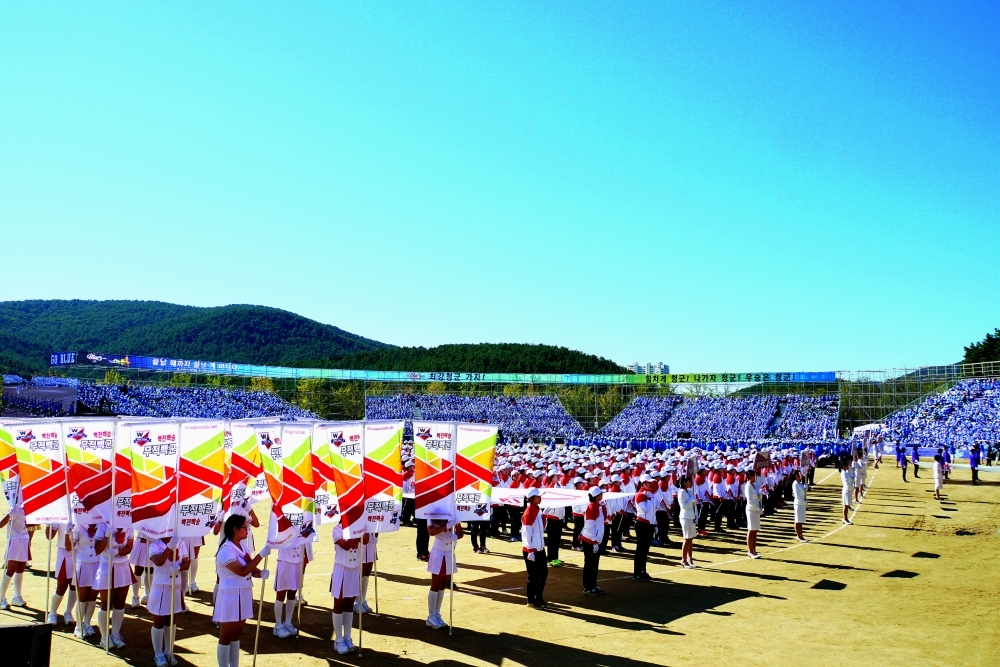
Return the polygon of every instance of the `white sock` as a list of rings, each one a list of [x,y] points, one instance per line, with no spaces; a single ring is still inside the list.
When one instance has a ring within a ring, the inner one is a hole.
[[[144,592],[147,597],[150,594],[151,586],[151,577],[150,568],[147,567],[144,571],[142,580]]]
[[[108,634],[110,634],[110,629],[106,625],[108,619],[108,615],[106,611],[100,608],[97,613],[98,615],[98,625],[99,631],[103,637],[107,637]]]
[[[354,615],[353,611],[349,611],[342,614],[343,620],[343,624],[344,640],[351,640],[351,634],[353,623],[353,619]]]
[[[62,602],[64,596],[57,594],[53,594],[50,601],[50,607],[49,612],[53,614],[57,614],[59,606]]]
[[[188,591],[189,580],[189,576],[188,571],[182,571],[180,574],[181,581],[182,601],[183,599],[183,595],[186,595]],[[183,607],[183,601],[182,604]]]
[[[342,613],[332,612],[332,619],[334,630],[334,637],[335,641],[340,641],[343,636],[343,617]]]
[[[284,601],[274,601],[274,606],[275,622],[276,626],[281,626],[283,623],[284,605]]]
[[[427,600],[428,610],[428,617],[434,616],[436,608],[437,591],[429,591]]]
[[[240,641],[235,641],[230,644],[229,651],[229,667],[239,667],[239,663],[240,657],[239,658],[240,645]]]
[[[367,596],[367,592],[370,578],[370,576],[363,576],[361,586],[361,600],[359,604],[359,610],[366,600]]]
[[[440,616],[440,613],[444,597],[445,597],[445,592],[446,591],[442,590],[437,592],[437,596],[435,606],[435,613]]]
[[[133,583],[131,587],[132,591],[132,596],[138,599],[141,585],[141,579],[140,579]]]
[[[4,574],[0,583],[0,598],[6,599],[6,595],[11,579],[9,575]]]
[[[13,575],[13,585],[14,593],[15,597],[21,597],[21,585],[22,583],[23,573],[18,572]]]
[[[217,657],[218,667],[229,667],[229,656],[231,644],[229,645],[220,644],[217,645]]]
[[[120,634],[123,622],[124,616],[124,609],[112,609],[112,630],[113,634]]]
[[[199,561],[197,558],[193,558],[190,562],[189,571],[189,576],[191,584],[194,585],[196,582]]]
[[[162,628],[158,629],[154,627],[151,630],[151,636],[154,652],[154,656],[160,656],[164,651],[164,647],[163,643],[164,639],[164,629]]]
[[[74,613],[77,601],[77,594],[75,589],[70,589],[67,599],[67,606],[66,613]]]
[[[85,602],[84,611],[84,617],[83,621],[85,626],[91,626],[94,611],[96,607],[96,601]]]

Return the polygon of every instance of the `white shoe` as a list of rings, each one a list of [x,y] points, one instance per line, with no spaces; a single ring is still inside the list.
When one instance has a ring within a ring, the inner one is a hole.
[[[809,540],[808,540],[804,538],[797,538],[800,543],[808,543]]]
[[[11,606],[22,607],[27,607],[26,603],[23,598],[19,595],[15,594],[10,601]]]
[[[137,595],[133,595],[131,600],[130,607],[133,609],[138,608],[140,603],[139,598]]]
[[[436,630],[445,627],[444,621],[439,619],[436,615],[430,615],[426,621],[426,625],[431,628]]]
[[[111,644],[112,642],[113,647],[118,649],[125,648],[126,645],[120,633],[115,633],[110,636]]]
[[[289,637],[294,637],[298,636],[299,632],[291,622],[283,624],[287,632]]]
[[[171,667],[175,667],[178,665],[178,661],[175,655],[167,655],[168,660],[169,664]]]
[[[99,642],[99,647],[105,650],[109,650],[109,638],[103,635]]]
[[[0,610],[9,610],[10,606],[6,598],[0,598]]]
[[[67,611],[63,616],[64,623],[67,625],[71,625],[75,624],[75,619],[70,611]]]
[[[346,645],[343,640],[335,640],[334,645],[335,650],[339,655],[345,655],[349,653],[350,649]]]
[[[189,588],[191,596],[192,595],[199,592],[200,590],[197,584],[192,582]]]
[[[148,595],[144,594],[141,598],[140,601],[140,605],[144,606],[148,604]]]
[[[761,558],[761,555],[757,553],[754,553],[749,556],[753,559],[757,559]]]
[[[85,637],[91,637],[98,634],[98,629],[94,626],[84,626],[84,631]]]
[[[273,635],[283,639],[289,636],[287,631],[284,625],[276,625],[273,629]]]
[[[352,639],[345,637],[343,641],[344,645],[348,648],[349,652],[352,652],[358,649],[353,643]]]
[[[303,606],[308,606],[309,603],[305,600],[304,596],[300,598],[300,604]]]
[[[47,623],[54,626],[59,624],[59,619],[60,621],[59,615],[55,613],[49,612],[47,616]]]
[[[690,562],[684,565],[684,567],[688,569],[695,569],[697,566],[692,562]]]
[[[166,654],[158,654],[154,656],[155,667],[168,667],[168,662]]]
[[[371,608],[368,604],[366,600],[362,602],[362,607],[363,613],[367,614],[372,612]]]

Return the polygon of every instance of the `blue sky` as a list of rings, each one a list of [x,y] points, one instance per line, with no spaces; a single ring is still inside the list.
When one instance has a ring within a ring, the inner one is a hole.
[[[368,3],[145,3],[0,4],[0,237],[6,258],[0,298],[152,299],[203,306],[250,302],[279,307],[376,339],[406,345],[493,341],[558,343],[625,362],[665,360],[675,371],[816,370],[877,368],[956,361],[964,346],[1000,324],[1000,124],[1000,11],[995,3],[764,3]]]

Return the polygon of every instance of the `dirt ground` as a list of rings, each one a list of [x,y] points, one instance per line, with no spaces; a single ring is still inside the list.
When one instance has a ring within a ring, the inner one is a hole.
[[[995,665],[1000,647],[996,599],[1000,586],[1000,474],[984,474],[982,486],[972,487],[968,471],[959,471],[945,488],[946,501],[934,502],[929,476],[904,484],[892,463],[869,475],[871,489],[848,527],[839,518],[839,479],[832,469],[818,469],[810,500],[806,545],[793,540],[790,506],[764,522],[759,545],[763,560],[747,560],[741,531],[695,541],[696,570],[678,568],[679,548],[653,548],[649,569],[655,580],[644,584],[631,579],[631,553],[601,559],[601,584],[608,595],[593,599],[582,594],[580,553],[563,550],[564,567],[550,569],[545,595],[552,609],[544,613],[524,606],[524,572],[518,545],[491,539],[489,555],[472,554],[467,537],[460,542],[458,589],[454,597],[454,636],[425,627],[428,575],[414,553],[412,528],[381,537],[377,615],[364,618],[363,656],[339,656],[333,651],[327,587],[333,548],[326,528],[307,572],[300,638],[280,640],[272,635],[274,593],[268,585],[257,663],[271,667],[354,664],[526,666],[579,665],[859,665]],[[129,647],[106,656],[98,647],[76,640],[62,624],[53,634],[52,665],[83,667],[126,664],[152,666],[148,615],[141,609],[127,611],[123,634]],[[198,581],[205,591],[189,601],[191,612],[180,617],[176,654],[181,664],[215,667],[215,631],[210,622],[214,548],[205,547]],[[25,576],[24,596],[32,607],[40,607],[45,593],[45,541],[39,533],[34,538],[35,570]],[[0,613],[0,624],[41,621],[41,612],[21,609]],[[242,638],[242,665],[250,665],[255,626],[249,622]],[[441,614],[448,619],[447,597]],[[368,594],[374,608],[374,585]]]

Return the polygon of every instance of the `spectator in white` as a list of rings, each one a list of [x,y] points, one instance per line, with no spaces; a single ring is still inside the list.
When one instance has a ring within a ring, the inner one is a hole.
[[[792,474],[793,480],[792,487],[793,499],[794,524],[796,537],[799,542],[803,543],[807,542],[803,534],[803,527],[806,520],[807,494],[807,486],[804,481],[802,473],[798,470],[794,470]]]
[[[696,533],[695,525],[696,511],[696,494],[692,487],[693,483],[692,479],[685,475],[680,480],[681,489],[678,493],[679,514],[682,530],[683,543],[681,553],[681,565],[689,569],[695,567],[693,560],[693,543]]]
[[[760,493],[756,485],[757,474],[755,468],[750,468],[746,473],[746,481],[744,485],[744,497],[746,501],[745,513],[747,522],[747,540],[748,556],[753,559],[761,558],[756,549],[757,535],[760,528],[760,517],[762,510],[760,502]]]

